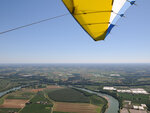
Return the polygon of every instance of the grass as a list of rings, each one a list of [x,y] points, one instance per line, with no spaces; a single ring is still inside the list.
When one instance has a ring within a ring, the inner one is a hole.
[[[7,96],[6,94],[5,96],[1,97],[0,100],[0,105],[2,105],[3,104],[5,99]]]
[[[94,95],[90,97],[91,103],[92,104],[99,106],[99,108],[97,108],[97,113],[101,113],[105,111],[107,107],[107,101],[103,98],[100,97],[96,95]]]
[[[50,113],[51,109],[49,106],[49,105],[35,104],[30,104],[32,105],[28,105],[19,113]]]
[[[0,104],[1,106],[4,102],[4,97],[0,98]]]
[[[83,103],[89,103],[90,101],[91,100],[82,93],[70,88],[63,88],[65,89],[56,90],[52,92],[49,92],[48,94],[49,98],[50,98],[55,101],[60,102],[68,102]]]
[[[102,98],[95,95],[94,95],[90,97],[91,104],[93,104],[99,106],[105,103],[106,101]]]
[[[21,109],[15,108],[0,108],[0,113],[10,113],[10,111],[13,112],[17,112]]]

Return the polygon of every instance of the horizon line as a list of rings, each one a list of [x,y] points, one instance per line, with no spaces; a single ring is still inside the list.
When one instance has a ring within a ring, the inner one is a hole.
[[[75,62],[69,63],[63,63],[59,62],[61,63],[0,63],[0,65],[5,64],[150,64],[150,62],[144,63],[146,62],[109,62],[97,63],[93,63],[95,62],[91,63],[86,62],[88,63],[78,63],[80,62],[74,63]]]

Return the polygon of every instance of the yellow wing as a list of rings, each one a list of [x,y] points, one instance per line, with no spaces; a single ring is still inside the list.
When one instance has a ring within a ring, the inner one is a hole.
[[[82,27],[95,41],[102,40],[104,40],[107,34],[107,31],[110,24],[110,22],[109,22],[112,10],[112,8],[113,0],[62,0],[65,5],[69,11],[72,15]]]

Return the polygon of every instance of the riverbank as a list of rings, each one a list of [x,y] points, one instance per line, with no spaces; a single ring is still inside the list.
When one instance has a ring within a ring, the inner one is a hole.
[[[0,98],[5,95],[13,91],[14,91],[18,90],[22,88],[22,86],[19,86],[14,88],[1,92],[0,93]]]
[[[104,98],[108,101],[108,106],[106,110],[105,109],[105,113],[118,113],[119,109],[119,104],[118,100],[111,96],[103,93],[98,92],[83,88],[77,88],[79,89],[87,92],[92,93]]]

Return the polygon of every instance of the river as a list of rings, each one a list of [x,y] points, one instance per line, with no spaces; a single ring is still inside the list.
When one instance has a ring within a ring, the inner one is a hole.
[[[91,93],[96,94],[99,96],[103,97],[104,98],[108,101],[108,107],[105,113],[118,113],[119,109],[119,104],[118,100],[117,100],[111,96],[109,95],[98,92],[96,92],[89,90],[81,88],[77,88],[87,92]]]
[[[15,91],[21,89],[21,86],[17,87],[10,89],[6,91],[0,92],[0,97],[1,97],[8,93],[12,91]]]

